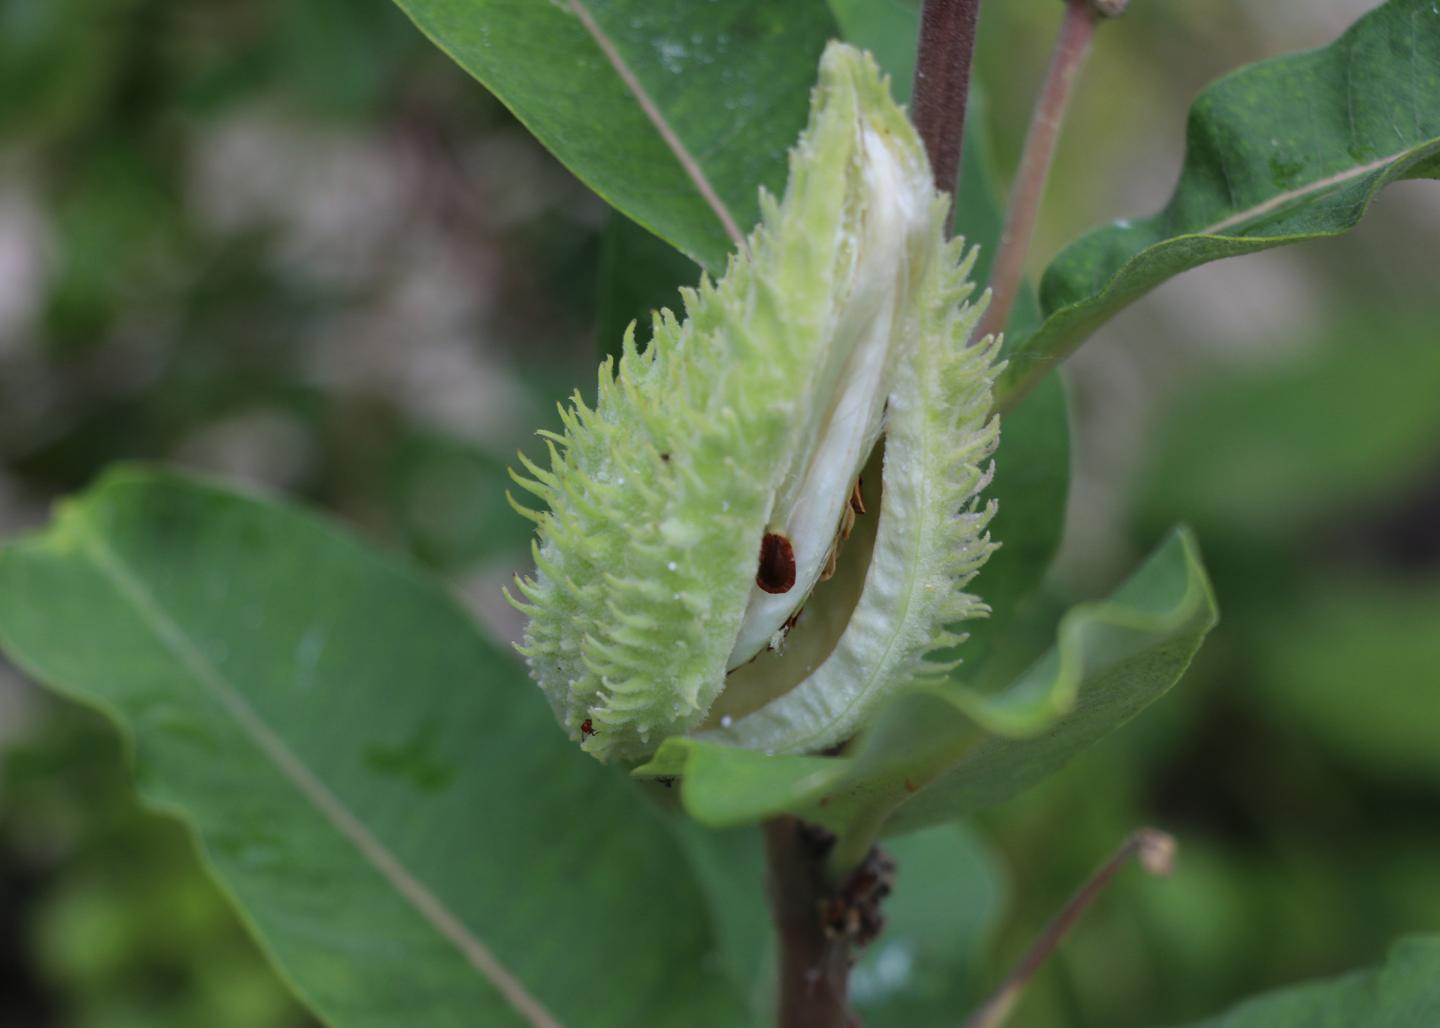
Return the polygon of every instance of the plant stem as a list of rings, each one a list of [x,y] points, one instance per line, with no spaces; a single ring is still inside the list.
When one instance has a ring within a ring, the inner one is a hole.
[[[1065,0],[1065,14],[1046,78],[1035,107],[1025,142],[991,276],[992,300],[977,332],[979,337],[1004,331],[1022,278],[1026,255],[1031,241],[1060,130],[1077,76],[1088,54],[1098,19],[1119,13],[1123,6],[1112,0]],[[1011,404],[1019,397],[1008,397]]]
[[[1121,846],[1081,887],[1043,930],[999,989],[965,1023],[964,1028],[999,1028],[1008,1016],[1024,987],[1055,949],[1073,925],[1127,862],[1134,856],[1148,873],[1158,876],[1168,875],[1173,867],[1175,841],[1169,834],[1152,828],[1145,828],[1132,833]]]
[[[953,193],[957,182],[980,0],[924,0],[911,107],[912,119],[925,145],[937,189],[947,193]]]
[[[767,821],[764,827],[769,896],[780,947],[780,988],[778,1022],[780,1028],[850,1028],[857,1023],[849,1012],[847,999],[850,950],[848,939],[827,934],[820,912],[829,893],[825,879],[826,847],[817,844],[798,819],[786,816]]]

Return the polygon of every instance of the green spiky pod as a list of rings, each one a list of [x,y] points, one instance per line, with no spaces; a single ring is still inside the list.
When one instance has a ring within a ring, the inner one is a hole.
[[[808,125],[792,151],[784,200],[761,195],[762,220],[719,280],[684,292],[685,319],[661,311],[644,351],[627,332],[620,361],[601,366],[595,406],[576,395],[562,414],[564,433],[546,433],[549,468],[527,461],[515,481],[545,502],[544,512],[515,506],[537,523],[534,577],[518,579],[515,603],[530,619],[520,649],[561,723],[599,759],[644,759],[672,734],[690,733],[774,752],[815,752],[848,738],[891,691],[949,669],[926,656],[960,641],[954,626],[987,610],[965,587],[993,548],[985,528],[993,510],[979,501],[999,431],[990,403],[997,342],[970,340],[980,309],[967,303],[973,257],[944,235],[949,201],[934,190],[922,144],[869,56],[837,42],[823,56]],[[873,451],[884,448],[879,504],[856,484]]]

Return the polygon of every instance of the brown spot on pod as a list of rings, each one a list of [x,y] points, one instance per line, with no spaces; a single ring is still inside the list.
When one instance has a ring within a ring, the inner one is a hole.
[[[796,564],[793,546],[788,538],[779,533],[767,532],[763,537],[760,549],[756,583],[763,591],[773,594],[784,594],[794,587],[796,579]]]

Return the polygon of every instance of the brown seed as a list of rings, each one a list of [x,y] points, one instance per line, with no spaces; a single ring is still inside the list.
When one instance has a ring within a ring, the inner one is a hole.
[[[857,478],[848,501],[842,512],[835,540],[827,556],[819,577],[821,581],[828,581],[835,573],[842,544],[850,538],[858,516],[866,513],[861,490],[863,479]]]
[[[784,594],[794,586],[796,579],[796,565],[793,547],[789,539],[779,533],[767,532],[763,538],[760,549],[756,583],[762,590],[772,594]]]

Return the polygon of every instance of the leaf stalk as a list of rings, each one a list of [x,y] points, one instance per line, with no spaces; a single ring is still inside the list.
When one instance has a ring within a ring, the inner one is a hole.
[[[1169,876],[1173,868],[1176,845],[1173,836],[1153,828],[1143,828],[1132,833],[1115,852],[1077,891],[1038,936],[1000,987],[965,1023],[964,1028],[1000,1028],[1013,1009],[1024,987],[1055,950],[1069,931],[1116,875],[1134,857],[1148,874],[1159,877]]]
[[[1027,134],[991,276],[992,300],[978,331],[979,337],[1005,330],[1022,278],[1025,261],[1033,234],[1063,121],[1079,74],[1089,54],[1096,25],[1103,18],[1120,14],[1125,4],[1116,0],[1066,0],[1064,16],[1045,81],[1037,100]],[[1004,414],[1024,393],[1012,393],[997,404]]]

